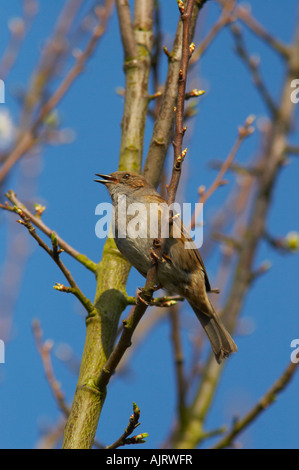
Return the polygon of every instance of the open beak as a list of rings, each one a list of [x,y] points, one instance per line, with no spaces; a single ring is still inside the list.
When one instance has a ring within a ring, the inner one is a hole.
[[[119,181],[116,178],[110,175],[98,174],[95,175],[103,179],[96,179],[93,181],[100,183],[107,184],[112,183],[116,183]]]

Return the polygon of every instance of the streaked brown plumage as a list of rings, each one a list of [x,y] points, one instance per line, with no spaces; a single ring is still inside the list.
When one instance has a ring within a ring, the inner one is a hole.
[[[177,294],[186,298],[204,329],[209,339],[217,361],[219,363],[233,352],[237,351],[236,345],[219,318],[210,301],[207,294],[211,289],[210,284],[203,261],[194,243],[182,223],[180,218],[176,217],[173,221],[172,230],[179,229],[181,234],[180,238],[173,238],[171,230],[169,237],[165,239],[163,262],[158,262],[157,274],[158,280],[162,287],[171,294]],[[115,210],[115,239],[117,247],[128,260],[145,278],[151,262],[150,255],[154,237],[132,237],[127,232],[125,238],[120,235],[120,219],[122,212],[118,213],[119,196],[126,195],[126,209],[132,204],[141,203],[146,209],[139,219],[143,227],[149,230],[149,215],[153,209],[150,205],[156,203],[160,210],[166,202],[149,182],[140,175],[124,171],[120,171],[107,175],[97,174],[103,179],[95,181],[105,184],[110,194]],[[127,219],[126,228],[135,215],[133,212]],[[185,248],[185,241],[193,244],[190,250]],[[161,223],[161,212],[158,217]]]

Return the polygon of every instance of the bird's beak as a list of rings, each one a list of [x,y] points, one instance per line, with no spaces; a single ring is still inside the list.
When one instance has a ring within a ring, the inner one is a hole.
[[[95,175],[103,179],[96,179],[93,181],[100,183],[107,184],[112,183],[116,183],[119,181],[116,178],[110,175],[98,174]]]

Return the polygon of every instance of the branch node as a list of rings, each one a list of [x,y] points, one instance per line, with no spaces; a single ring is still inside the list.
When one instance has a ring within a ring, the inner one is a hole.
[[[168,59],[168,61],[172,62],[173,60],[173,54],[169,51],[168,50],[166,46],[163,46],[163,50],[166,55]]]

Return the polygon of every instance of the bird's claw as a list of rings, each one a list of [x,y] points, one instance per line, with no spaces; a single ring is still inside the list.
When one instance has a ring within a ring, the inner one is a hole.
[[[150,253],[151,257],[154,262],[158,262],[160,261],[160,257],[156,254],[153,248],[151,248]]]

